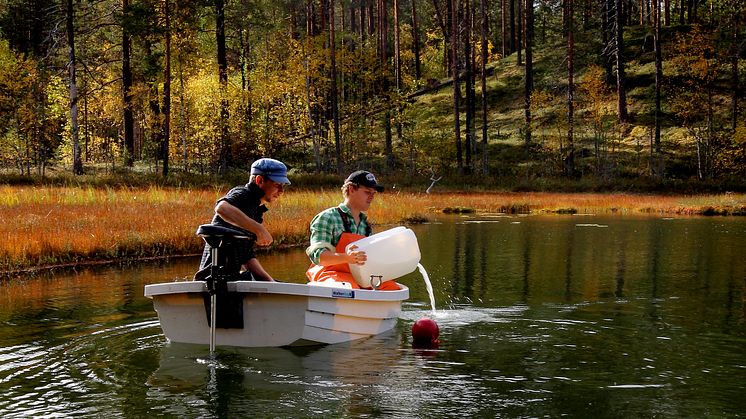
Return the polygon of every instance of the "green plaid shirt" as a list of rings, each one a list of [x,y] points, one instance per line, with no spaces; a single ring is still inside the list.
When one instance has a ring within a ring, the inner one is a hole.
[[[342,218],[336,209],[339,208],[349,216],[351,232],[365,236],[368,223],[367,216],[363,213],[360,214],[360,223],[356,225],[350,210],[346,205],[340,204],[339,206],[326,209],[318,214],[312,219],[310,227],[311,233],[310,242],[310,246],[306,249],[306,253],[314,264],[319,264],[319,259],[322,252],[328,250],[334,252],[341,235],[345,230],[344,224]]]

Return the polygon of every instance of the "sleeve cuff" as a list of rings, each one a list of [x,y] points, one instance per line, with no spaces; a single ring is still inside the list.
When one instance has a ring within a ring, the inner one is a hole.
[[[329,243],[323,242],[313,244],[306,249],[306,254],[310,257],[311,262],[318,265],[320,262],[320,256],[323,251],[327,250],[335,252],[335,248]]]

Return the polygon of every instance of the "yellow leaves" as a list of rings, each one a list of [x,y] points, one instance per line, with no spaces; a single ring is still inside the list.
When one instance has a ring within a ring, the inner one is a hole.
[[[17,109],[22,106],[24,102],[28,101],[32,102],[30,96],[36,83],[38,83],[38,73],[36,69],[36,63],[31,59],[24,59],[10,49],[7,41],[0,39],[0,94],[0,109]]]
[[[673,55],[669,61],[672,67],[672,72],[688,77],[692,81],[691,85],[695,87],[698,84],[712,82],[717,76],[719,64],[715,58],[716,56],[712,38],[710,34],[702,29],[699,25],[695,25],[689,33],[678,34],[671,47]]]
[[[746,125],[742,124],[741,124],[737,126],[737,127],[733,137],[733,140],[736,145],[741,146],[741,147],[746,146]]]
[[[608,93],[608,89],[604,80],[604,69],[595,64],[590,64],[587,69],[582,79],[579,84],[579,87],[590,95],[595,98],[600,97]]]
[[[558,101],[559,98],[547,90],[543,90],[535,89],[531,95],[531,110],[535,112],[540,109],[548,108]]]
[[[492,52],[494,49],[494,45],[488,38],[487,43],[487,63],[496,61],[502,58],[501,54],[497,52]],[[475,54],[475,60],[477,67],[481,65],[482,44],[480,40],[473,42],[473,50]]]
[[[579,90],[587,100],[587,106],[590,111],[590,117],[598,124],[604,116],[609,114],[611,111],[608,107],[611,102],[609,98],[611,94],[604,80],[605,72],[603,68],[592,63],[588,68],[578,85]]]

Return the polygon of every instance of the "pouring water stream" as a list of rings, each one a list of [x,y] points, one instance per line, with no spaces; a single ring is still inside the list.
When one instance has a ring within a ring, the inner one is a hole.
[[[430,301],[433,315],[437,314],[436,313],[435,302],[434,294],[431,282],[430,283],[429,277],[424,267],[418,262],[417,267],[425,282],[427,291],[428,291]]]

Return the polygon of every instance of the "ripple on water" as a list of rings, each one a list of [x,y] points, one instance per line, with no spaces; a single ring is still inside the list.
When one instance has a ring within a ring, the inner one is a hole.
[[[461,326],[478,323],[493,323],[510,321],[515,318],[519,317],[527,308],[526,306],[513,306],[515,307],[495,308],[486,308],[466,307],[451,309],[442,309],[438,310],[434,313],[430,310],[405,310],[400,313],[399,318],[408,321],[415,321],[423,317],[430,317],[437,321],[439,327]]]
[[[0,411],[5,417],[20,416],[24,417],[103,412],[108,394],[113,396],[126,382],[126,371],[121,370],[131,363],[126,359],[141,350],[158,348],[163,342],[157,320],[140,322],[94,330],[90,327],[60,329],[69,332],[53,338],[56,343],[48,343],[17,345],[0,348],[0,384],[4,389],[4,397],[0,399]]]

